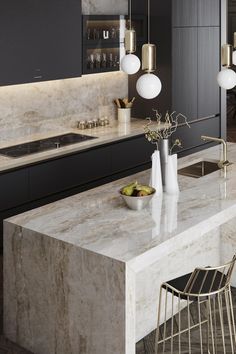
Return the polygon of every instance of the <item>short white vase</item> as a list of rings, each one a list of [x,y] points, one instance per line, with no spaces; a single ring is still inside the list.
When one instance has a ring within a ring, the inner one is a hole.
[[[167,165],[166,168],[166,172],[165,177],[166,175],[165,192],[168,194],[177,194],[179,193],[179,189],[177,171],[177,154],[172,154],[174,155],[168,155]]]

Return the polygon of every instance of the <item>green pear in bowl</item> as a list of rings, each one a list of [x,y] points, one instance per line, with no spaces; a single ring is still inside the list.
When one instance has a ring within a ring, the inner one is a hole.
[[[156,191],[155,189],[149,186],[140,184],[136,181],[127,185],[120,190],[120,193],[122,197],[126,203],[129,208],[133,210],[141,210],[148,205],[151,200],[153,197]]]

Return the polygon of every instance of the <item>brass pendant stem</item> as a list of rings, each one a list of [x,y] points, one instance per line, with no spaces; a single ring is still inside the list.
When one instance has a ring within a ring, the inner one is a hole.
[[[144,44],[142,48],[142,70],[143,70],[148,73],[151,73],[155,71],[156,69],[156,45],[148,43],[146,44]]]
[[[221,55],[222,65],[223,67],[230,68],[232,65],[232,53],[233,49],[232,45],[228,44],[224,44],[222,47]]]
[[[130,54],[135,52],[136,50],[136,34],[135,30],[129,29],[131,30],[126,30],[125,35],[125,46],[126,52]]]

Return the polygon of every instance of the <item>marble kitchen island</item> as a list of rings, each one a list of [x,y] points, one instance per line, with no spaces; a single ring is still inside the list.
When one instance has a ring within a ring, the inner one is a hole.
[[[4,222],[4,333],[6,337],[36,354],[134,354],[136,342],[152,331],[156,327],[158,294],[162,282],[191,271],[197,266],[218,265],[230,259],[236,251],[236,144],[228,144],[229,160],[234,163],[228,170],[226,179],[222,171],[217,171],[207,176],[197,179],[179,176],[181,193],[178,197],[165,195],[155,197],[149,207],[139,212],[128,210],[118,192],[119,188],[136,178],[143,183],[148,182],[150,175],[148,171],[102,186],[14,217]],[[217,146],[179,160],[179,167],[184,167],[202,159],[219,160],[221,147]],[[236,284],[235,275],[232,282]]]

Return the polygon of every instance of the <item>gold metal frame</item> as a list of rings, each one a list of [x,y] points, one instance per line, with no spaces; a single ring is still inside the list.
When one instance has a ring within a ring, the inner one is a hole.
[[[204,354],[203,341],[203,333],[202,328],[203,324],[207,324],[207,354],[217,354],[217,339],[216,327],[217,323],[216,310],[218,304],[219,318],[223,348],[223,354],[226,354],[225,337],[225,331],[223,319],[223,301],[225,301],[227,318],[230,336],[230,343],[232,354],[236,353],[236,331],[232,299],[231,287],[230,283],[236,260],[236,254],[230,263],[218,267],[196,268],[191,275],[185,287],[184,291],[180,291],[166,282],[161,285],[158,310],[158,317],[156,335],[155,354],[158,354],[158,350],[162,343],[162,353],[165,353],[166,340],[171,342],[171,354],[173,354],[173,342],[175,337],[178,337],[179,354],[181,354],[181,334],[188,332],[188,338],[189,354],[192,354],[191,337],[191,330],[199,326],[199,334],[201,354]],[[190,305],[193,301],[197,302],[198,316],[198,323],[191,326],[190,309]],[[172,295],[171,302],[171,334],[166,336],[167,319],[168,293]],[[187,328],[182,329],[181,316],[181,302],[185,301],[185,306],[187,306],[187,310],[188,324]],[[165,304],[164,309],[163,337],[160,341],[160,328],[161,308],[163,292],[165,292],[164,300]],[[178,327],[178,331],[174,334],[174,301],[176,297],[178,301],[177,305],[178,309],[177,317]],[[207,314],[206,319],[202,319],[201,306],[204,302],[207,306]],[[220,276],[220,272],[222,274],[217,288],[214,287],[216,279]],[[204,275],[202,280],[198,285],[197,281],[200,273]],[[209,286],[206,281],[210,274],[212,280]],[[193,293],[191,289],[195,289]]]

